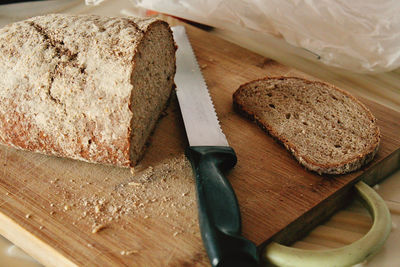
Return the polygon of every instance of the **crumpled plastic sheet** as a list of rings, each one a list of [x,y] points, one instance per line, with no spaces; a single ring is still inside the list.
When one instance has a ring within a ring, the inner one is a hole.
[[[381,72],[393,70],[400,66],[400,1],[394,0],[355,0],[351,1],[341,0],[168,0],[130,0],[137,6],[195,21],[223,29],[227,28],[242,27],[262,33],[285,39],[289,43],[295,46],[304,48],[319,56],[321,61],[329,65],[357,72]]]

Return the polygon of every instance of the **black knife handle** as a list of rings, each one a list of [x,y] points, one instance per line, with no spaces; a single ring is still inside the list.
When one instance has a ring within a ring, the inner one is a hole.
[[[241,220],[239,208],[237,200],[233,190],[230,184],[224,176],[222,172],[229,170],[236,164],[237,160],[234,150],[230,147],[208,146],[193,146],[187,148],[186,155],[190,161],[196,178],[197,199],[199,214],[199,221],[202,239],[208,255],[211,265],[215,267],[232,266],[258,266],[258,258],[256,246],[250,241],[241,236]]]

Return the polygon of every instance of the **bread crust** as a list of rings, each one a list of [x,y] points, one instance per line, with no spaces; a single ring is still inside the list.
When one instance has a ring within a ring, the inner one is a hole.
[[[294,144],[279,134],[277,132],[271,125],[261,119],[240,101],[240,95],[245,88],[252,83],[261,81],[293,79],[312,85],[313,84],[319,84],[330,88],[330,90],[335,90],[345,95],[362,107],[367,115],[371,123],[376,124],[376,119],[365,105],[349,93],[330,84],[318,81],[312,81],[297,77],[285,77],[281,76],[279,77],[268,77],[259,79],[242,84],[237,91],[233,94],[233,106],[235,111],[253,121],[263,130],[284,146],[299,162],[308,169],[316,172],[320,175],[321,173],[338,175],[354,171],[369,163],[373,159],[379,148],[380,140],[380,131],[378,126],[374,127],[374,136],[375,142],[370,144],[364,151],[364,152],[351,158],[338,163],[327,164],[323,164],[313,161],[306,155],[300,153]]]
[[[124,167],[134,166],[137,160],[130,161],[130,143],[132,110],[131,103],[131,77],[136,65],[135,59],[142,41],[154,26],[161,24],[172,34],[167,23],[157,19],[121,18],[109,18],[92,15],[82,15],[78,16],[58,14],[36,17],[8,25],[0,30],[0,89],[0,143],[20,149],[95,163],[108,164]]]

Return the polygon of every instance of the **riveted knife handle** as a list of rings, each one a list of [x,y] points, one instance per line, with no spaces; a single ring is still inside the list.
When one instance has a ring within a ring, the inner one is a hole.
[[[199,221],[202,239],[212,266],[216,267],[231,266],[258,266],[258,258],[256,246],[250,241],[241,236],[241,221],[239,208],[237,200],[233,190],[230,184],[222,173],[230,169],[236,164],[237,160],[234,150],[230,147],[210,146],[193,146],[187,148],[186,155],[190,161],[196,178],[197,199],[199,214]]]

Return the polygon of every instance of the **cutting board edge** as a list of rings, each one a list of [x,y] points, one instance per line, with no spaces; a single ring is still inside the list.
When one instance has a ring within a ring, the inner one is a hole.
[[[354,180],[338,190],[329,197],[323,200],[308,211],[289,224],[270,238],[258,245],[260,251],[272,241],[280,243],[285,245],[289,245],[305,236],[317,226],[326,221],[337,211],[346,206],[355,196],[353,185],[359,181],[366,182],[369,186],[373,186],[382,181],[396,171],[400,169],[400,147],[385,158],[368,168],[367,170]]]
[[[28,230],[23,227],[14,220],[0,211],[0,234],[21,249],[31,256],[36,260],[42,264],[46,266],[65,266],[67,267],[72,266],[76,267],[77,265],[59,251],[45,242]],[[41,249],[36,249],[39,247]]]

